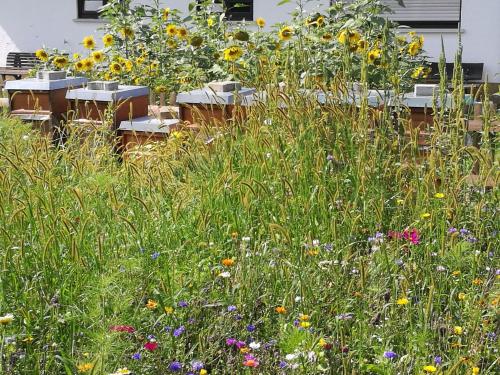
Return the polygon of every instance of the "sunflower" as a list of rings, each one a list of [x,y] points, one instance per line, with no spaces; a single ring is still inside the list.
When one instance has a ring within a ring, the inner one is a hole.
[[[422,47],[419,41],[414,41],[408,45],[408,52],[410,55],[411,56],[416,56],[420,51]]]
[[[47,52],[44,49],[40,49],[36,51],[35,54],[38,59],[44,62],[48,61],[48,56]]]
[[[76,71],[80,72],[84,70],[84,65],[83,60],[78,60],[80,61],[75,62],[74,67]]]
[[[167,20],[170,14],[171,9],[167,7],[162,10],[162,16],[164,20]]]
[[[326,42],[331,41],[333,39],[333,35],[329,33],[326,33],[322,35],[321,39]]]
[[[114,62],[109,65],[109,70],[110,68],[111,73],[116,74],[117,74],[121,73],[122,69],[122,68],[121,64],[117,62]]]
[[[174,39],[168,39],[167,42],[167,46],[172,49],[177,48],[178,44],[177,43]]]
[[[191,46],[196,47],[200,47],[203,43],[204,40],[203,39],[201,36],[196,35],[192,37],[191,38],[189,42]]]
[[[235,61],[240,58],[243,54],[243,50],[238,46],[234,45],[234,46],[229,47],[224,50],[224,59],[227,61]]]
[[[291,39],[293,35],[293,28],[289,26],[286,26],[279,30],[278,35],[279,39],[283,41],[287,41]]]
[[[82,60],[83,64],[83,69],[86,71],[91,71],[93,69],[94,63],[92,59],[88,58]]]
[[[94,61],[94,62],[99,63],[103,61],[104,59],[104,53],[101,51],[93,51],[92,53],[92,57]]]
[[[368,46],[368,45],[367,41],[363,40],[359,40],[357,43],[357,50],[358,52],[362,52],[366,50]]]
[[[68,63],[68,58],[65,56],[56,56],[53,61],[54,64],[57,68],[62,69],[66,67]]]
[[[376,64],[380,58],[381,56],[381,52],[379,49],[375,49],[368,52],[368,63],[371,64]]]
[[[157,61],[153,61],[150,65],[150,69],[153,71],[157,70],[159,67],[159,62]]]
[[[183,27],[179,27],[178,29],[177,27],[177,34],[179,38],[183,39],[187,38],[188,33],[187,29]]]
[[[166,31],[167,35],[172,37],[176,36],[177,32],[177,29],[175,25],[171,24],[166,27]]]
[[[424,67],[417,67],[413,72],[411,75],[411,78],[416,79],[420,78],[422,75],[424,71]]]
[[[262,28],[264,27],[266,23],[264,19],[259,17],[259,18],[256,19],[256,23],[258,27]]]
[[[354,46],[356,46],[360,39],[360,34],[356,31],[352,31],[345,29],[339,33],[337,39],[339,43],[344,45],[349,44],[351,48]]]
[[[124,27],[119,30],[119,31],[123,38],[126,39],[133,39],[134,35],[134,32],[132,28],[128,27]]]
[[[109,34],[106,34],[102,39],[103,43],[105,47],[109,47],[113,45],[114,41],[114,39],[113,35]]]
[[[76,60],[74,61],[81,59],[81,55],[78,53],[74,53],[72,56],[73,60]]]
[[[127,72],[131,72],[133,68],[133,63],[132,61],[127,59],[127,60],[124,61],[124,65],[125,69]]]
[[[306,26],[312,26],[319,27],[323,25],[324,23],[324,18],[322,15],[318,14],[315,15],[307,19],[306,20],[305,22]]]
[[[236,40],[242,41],[246,42],[249,41],[249,37],[250,37],[248,32],[242,30],[238,30],[238,31],[234,33],[233,38]]]
[[[83,40],[82,45],[83,43],[84,48],[91,50],[93,50],[95,47],[95,41],[93,36],[86,36]]]

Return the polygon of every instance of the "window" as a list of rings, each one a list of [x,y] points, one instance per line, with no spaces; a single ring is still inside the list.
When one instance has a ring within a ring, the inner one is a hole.
[[[102,7],[107,4],[108,0],[78,0],[77,7],[78,5],[78,19],[99,19],[99,12]]]
[[[405,7],[399,6],[397,0],[383,0],[385,4],[392,9],[394,13],[388,15],[388,18],[402,25],[414,28],[458,28],[460,22],[461,8],[461,0],[404,0]]]
[[[249,21],[253,20],[253,0],[213,0],[213,6],[211,6],[211,11],[214,13],[222,13],[224,10],[222,5],[223,1],[226,9],[225,14],[227,19],[233,21],[240,21],[244,20]]]

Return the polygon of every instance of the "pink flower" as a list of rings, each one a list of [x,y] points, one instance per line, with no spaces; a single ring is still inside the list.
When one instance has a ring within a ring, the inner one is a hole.
[[[417,229],[416,228],[412,228],[410,232],[407,228],[403,232],[403,238],[404,238],[409,241],[413,244],[416,245],[420,243],[420,237]]]
[[[144,349],[151,352],[156,350],[158,347],[158,343],[156,342],[146,342],[148,343],[144,344]]]
[[[244,356],[245,360],[243,363],[244,366],[249,367],[255,368],[259,366],[259,362],[258,361],[253,355],[249,354],[248,354]]]
[[[112,326],[110,327],[110,331],[121,332],[134,333],[135,331],[135,330],[132,326],[122,325],[115,325],[117,326]]]

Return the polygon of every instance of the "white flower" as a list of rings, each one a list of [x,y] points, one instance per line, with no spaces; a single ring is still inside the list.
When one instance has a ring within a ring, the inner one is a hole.
[[[302,301],[302,297],[300,296],[296,296],[295,298],[295,302],[297,302],[297,303]]]
[[[242,237],[242,241],[245,242],[250,242],[250,238],[251,239],[248,235],[247,237]]]
[[[14,319],[14,315],[10,313],[0,317],[0,324],[5,325],[11,323]]]
[[[320,241],[317,239],[316,239],[312,241],[312,245],[314,246],[318,246],[320,245]]]
[[[436,271],[441,272],[447,271],[445,270],[447,269],[443,266],[440,265],[436,267]]]
[[[295,354],[287,354],[285,357],[286,360],[288,361],[292,361],[296,359],[297,357],[297,355]]]
[[[256,350],[260,348],[261,346],[261,344],[256,342],[251,342],[249,345],[250,348]]]
[[[219,276],[223,278],[229,278],[231,276],[230,272],[226,271],[219,274]]]

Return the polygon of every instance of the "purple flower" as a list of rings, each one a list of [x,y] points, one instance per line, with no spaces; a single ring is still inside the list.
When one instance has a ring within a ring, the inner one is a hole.
[[[441,365],[442,361],[442,360],[441,356],[435,356],[434,359],[434,363],[437,365]]]
[[[244,347],[246,347],[246,343],[243,341],[237,341],[235,344],[238,349],[240,349]]]
[[[174,337],[179,337],[183,332],[184,334],[185,328],[184,326],[183,326],[181,326],[176,329],[175,329],[173,333]]]
[[[326,157],[327,161],[332,161],[334,159],[332,155],[328,154],[330,155],[326,155],[328,156]]]
[[[451,234],[456,233],[458,230],[456,228],[452,227],[448,229],[448,233]]]
[[[294,325],[294,326],[298,327],[300,325],[300,321],[297,319],[295,319],[293,323]]]
[[[336,319],[341,320],[349,320],[353,318],[354,316],[354,314],[352,313],[346,313],[342,314],[338,315],[337,314]]]
[[[196,321],[196,319],[194,318],[189,318],[188,320],[188,324],[194,324]]]
[[[135,360],[141,360],[142,357],[140,353],[136,353],[134,354],[133,354],[131,358]]]
[[[282,369],[288,366],[287,362],[283,361],[280,361],[278,366]]]
[[[172,372],[177,372],[181,371],[182,367],[182,364],[176,360],[169,365],[169,370]]]
[[[169,333],[172,329],[173,328],[169,326],[165,326],[164,328],[165,332]]]
[[[324,249],[327,251],[332,251],[333,247],[334,246],[330,243],[326,243],[328,244],[324,244]]]
[[[204,367],[204,366],[203,362],[195,360],[191,362],[192,370],[196,372],[197,372],[203,369]]]
[[[185,301],[180,301],[178,304],[179,307],[184,308],[188,306],[188,303]]]
[[[465,228],[463,228],[460,230],[460,234],[463,236],[465,236],[469,234],[471,232]]]
[[[243,317],[239,314],[238,314],[234,316],[234,319],[240,321],[238,320],[242,320]]]
[[[237,307],[233,305],[229,305],[227,308],[228,313],[229,312],[232,312],[237,310]]]
[[[159,257],[160,253],[158,252],[154,252],[151,256],[152,259],[155,260]]]
[[[229,346],[235,345],[237,342],[237,340],[233,338],[227,338],[226,340],[226,344]]]
[[[150,340],[155,340],[156,339],[154,335],[151,334],[147,336],[147,339]]]
[[[390,359],[394,359],[398,356],[395,352],[391,351],[385,351],[383,355],[385,358]]]
[[[144,253],[145,249],[142,247],[140,247],[139,250],[141,253]]]
[[[255,325],[250,324],[249,326],[248,324],[246,328],[248,332],[252,332],[255,331],[256,328]]]

